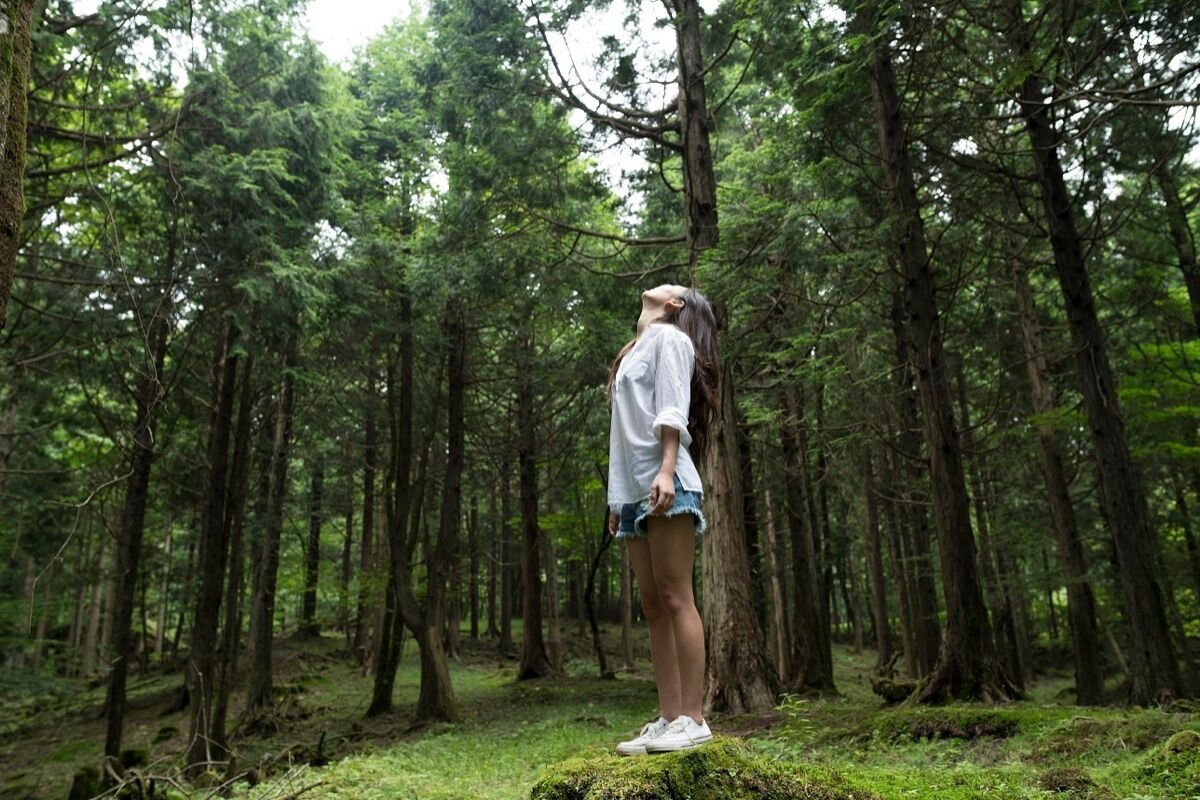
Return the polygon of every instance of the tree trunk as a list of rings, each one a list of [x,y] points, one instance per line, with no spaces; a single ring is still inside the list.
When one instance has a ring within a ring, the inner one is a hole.
[[[138,581],[147,498],[154,453],[154,438],[163,387],[161,379],[170,324],[164,308],[150,321],[148,369],[140,376],[136,399],[136,411],[129,476],[126,480],[126,493],[116,548],[112,621],[113,660],[110,667],[106,703],[107,721],[105,752],[107,757],[119,758],[121,750],[129,662],[133,655],[131,623],[135,589]]]
[[[994,626],[994,633],[997,650],[1007,674],[1015,686],[1023,690],[1027,685],[1018,646],[1017,629],[1012,606],[1008,601],[1008,594],[997,566],[997,555],[984,505],[984,487],[979,465],[969,462],[966,466],[970,475],[973,507],[979,543],[979,560]],[[955,367],[956,386],[962,429],[962,446],[968,452],[975,452],[964,371],[961,359],[957,359]]]
[[[205,509],[199,544],[200,580],[193,619],[190,654],[187,671],[187,688],[191,714],[187,767],[188,776],[194,777],[207,769],[209,764],[224,760],[225,754],[214,749],[212,716],[217,674],[216,652],[219,617],[229,544],[225,518],[229,484],[228,466],[236,379],[239,357],[234,350],[239,334],[236,324],[231,320],[226,322],[214,367],[216,388],[208,453]]]
[[[719,382],[720,414],[714,421],[710,446],[704,460],[704,473],[711,490],[705,497],[704,506],[710,532],[701,537],[703,565],[703,618],[707,661],[706,688],[701,713],[719,712],[740,713],[773,708],[781,691],[780,682],[768,656],[765,640],[751,604],[749,555],[746,540],[738,438],[741,432],[734,390],[735,378],[731,361],[722,363]]]
[[[423,640],[417,630],[412,631],[421,646],[421,687],[417,702],[416,719],[422,721],[453,721],[460,717],[449,674],[448,665],[437,634],[444,626],[446,579],[458,558],[461,520],[462,478],[465,460],[465,367],[466,327],[461,299],[451,295],[446,301],[443,329],[447,342],[448,415],[446,461],[437,542],[428,560],[429,570],[423,616],[427,623]],[[456,612],[450,621],[457,632],[459,620]]]
[[[517,343],[519,361],[516,380],[516,392],[520,486],[522,566],[522,613],[523,643],[517,681],[541,677],[555,672],[547,653],[542,628],[541,595],[542,588],[539,557],[538,488],[536,457],[536,392],[533,376],[535,342],[527,315],[519,324]]]
[[[496,648],[501,656],[507,656],[516,653],[512,635],[512,623],[514,598],[512,575],[515,562],[510,522],[512,512],[511,505],[511,463],[508,456],[504,455],[501,460],[500,490],[501,494],[501,528],[500,591],[500,637]]]
[[[788,644],[788,618],[787,593],[782,575],[781,536],[779,531],[778,516],[771,489],[766,487],[763,500],[766,516],[765,532],[766,536],[765,552],[771,591],[771,623],[770,628],[776,667],[776,673],[781,681],[785,681],[790,672]]]
[[[488,502],[488,525],[489,529],[487,569],[487,638],[498,637],[500,633],[498,619],[499,565],[503,557],[499,527],[497,523],[496,490],[493,483],[487,492]]]
[[[10,0],[3,9],[6,26],[0,39],[0,148],[0,331],[5,327],[7,320],[7,305],[11,294],[16,260],[20,243],[21,223],[25,211],[24,194],[24,180],[26,157],[27,91],[30,81],[31,35],[35,0]]]
[[[685,237],[690,263],[694,265],[699,252],[717,244],[718,232],[716,182],[709,138],[704,65],[701,52],[700,7],[698,0],[670,0],[675,16],[674,24],[677,44],[679,129],[682,135],[681,147],[683,158],[683,192],[685,207]]]
[[[806,494],[802,451],[803,443],[797,431],[802,422],[802,414],[796,392],[792,386],[784,386],[783,393],[786,417],[781,424],[780,438],[785,462],[784,471],[786,489],[785,503],[792,547],[793,585],[792,651],[789,657],[791,671],[786,681],[789,691],[798,692],[809,690],[825,691],[834,689],[833,674],[826,670],[821,637],[827,637],[828,631],[821,621],[818,603],[819,582],[817,578],[813,538],[812,516],[807,510],[813,499]]]
[[[225,728],[230,694],[237,679],[238,652],[241,641],[242,615],[241,609],[242,589],[244,582],[244,546],[245,508],[250,471],[250,457],[253,409],[252,377],[253,357],[247,356],[243,373],[233,457],[230,476],[231,493],[225,523],[229,531],[229,575],[226,584],[224,618],[220,649],[217,692],[213,714],[212,738],[220,751],[229,751]]]
[[[1130,701],[1142,705],[1169,700],[1184,693],[1181,678],[1171,641],[1161,587],[1153,555],[1153,534],[1145,499],[1127,443],[1115,379],[1107,356],[1103,331],[1098,318],[1080,236],[1058,156],[1058,139],[1044,101],[1041,76],[1031,71],[1019,88],[1018,104],[1028,132],[1059,284],[1063,295],[1080,384],[1100,476],[1102,509],[1115,544],[1126,615],[1132,637]],[[1025,59],[1030,51],[1030,33],[1018,3],[1010,7],[1009,45],[1018,59]]]
[[[279,563],[279,554],[285,501],[287,496],[288,472],[295,400],[295,381],[293,372],[298,365],[297,343],[294,338],[288,342],[275,419],[270,500],[267,516],[262,527],[261,557],[254,575],[249,637],[251,667],[245,710],[248,717],[273,705],[273,682],[272,672],[276,585]]]
[[[742,427],[738,436],[739,449],[738,456],[741,484],[743,488],[743,517],[745,524],[748,557],[751,574],[751,603],[761,631],[769,631],[770,621],[767,597],[766,561],[760,535],[760,528],[754,477],[753,462],[750,449],[751,429],[739,417],[739,423]]]
[[[470,632],[470,640],[475,643],[479,638],[480,596],[479,598],[479,528],[478,495],[472,491],[469,514],[468,531],[469,563],[468,608]]]
[[[563,668],[563,646],[559,602],[560,591],[559,586],[557,549],[551,536],[543,533],[539,537],[543,550],[546,576],[545,595],[545,618],[547,633],[547,656],[553,669],[560,672]],[[553,513],[555,509],[549,508],[547,513]]]
[[[934,702],[950,699],[1006,700],[1017,695],[997,661],[979,577],[957,430],[954,426],[934,284],[909,155],[895,74],[887,44],[876,40],[870,66],[871,84],[882,162],[894,216],[900,227],[897,238],[898,260],[904,275],[905,311],[911,357],[917,375],[932,482],[947,619],[946,631],[936,664],[919,691],[918,702]]]
[[[343,536],[343,543],[339,581],[338,627],[343,631],[347,646],[352,646],[353,642],[350,613],[350,586],[353,575],[353,568],[354,510],[353,470],[347,472],[344,517],[345,522]]]
[[[881,536],[872,457],[869,445],[864,450],[862,470],[869,582],[871,591],[871,605],[877,654],[876,667],[880,669],[890,662],[892,653],[890,623],[888,612],[886,586],[883,568]]]
[[[163,546],[161,575],[158,584],[158,605],[156,619],[155,650],[160,668],[164,667],[166,634],[169,608],[168,600],[171,583],[171,562],[173,543],[173,520],[169,520],[166,529],[165,541]]]
[[[625,669],[632,670],[635,665],[632,640],[632,571],[627,547],[621,547],[621,587],[619,603],[619,610],[621,630],[621,646]]]
[[[926,510],[929,500],[927,491],[921,487],[928,482],[926,462],[922,455],[919,401],[912,374],[914,366],[910,353],[909,336],[904,316],[904,299],[901,291],[897,289],[891,293],[890,315],[895,342],[897,407],[900,431],[898,445],[904,468],[897,473],[898,506],[896,510],[901,559],[909,578],[910,609],[916,671],[909,671],[912,677],[928,675],[936,664],[941,645],[941,634],[934,566]]]
[[[375,374],[373,368],[368,374],[364,416],[364,465],[362,519],[362,536],[360,550],[359,590],[355,621],[354,650],[361,666],[367,663],[367,613],[371,579],[377,574],[376,565],[378,561],[373,550],[372,536],[375,523],[375,493],[378,439],[376,428],[376,403]]]
[[[1081,705],[1099,705],[1103,698],[1103,675],[1099,656],[1101,648],[1096,622],[1096,608],[1092,588],[1087,576],[1087,565],[1070,494],[1059,433],[1045,418],[1055,406],[1051,390],[1044,377],[1046,367],[1033,293],[1025,266],[1013,251],[1009,259],[1014,285],[1034,414],[1038,416],[1038,437],[1042,471],[1055,534],[1058,557],[1066,575],[1068,610],[1073,649],[1076,686],[1076,702]]]
[[[400,619],[406,622],[401,604],[411,595],[409,559],[415,546],[416,533],[409,533],[409,520],[415,494],[412,476],[414,392],[413,377],[414,363],[411,296],[406,284],[401,292],[399,315],[400,329],[398,386],[395,362],[389,361],[387,372],[388,427],[390,434],[385,482],[385,512],[390,570],[383,615],[378,627],[379,639],[376,658],[372,700],[366,714],[369,718],[392,710],[392,695],[399,656]],[[408,611],[412,619],[409,625],[423,653],[426,647],[426,626],[413,600]],[[431,425],[428,439],[431,447],[437,432]],[[435,636],[437,648],[441,650],[440,630]]]
[[[309,532],[305,550],[305,563],[304,590],[302,600],[301,618],[297,635],[303,637],[320,637],[320,627],[316,618],[320,557],[320,536],[323,519],[322,503],[323,499],[324,469],[323,460],[318,456],[312,471],[309,506]]]

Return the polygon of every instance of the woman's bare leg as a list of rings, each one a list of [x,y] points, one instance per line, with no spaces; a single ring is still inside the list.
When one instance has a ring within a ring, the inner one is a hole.
[[[660,601],[654,570],[651,563],[651,553],[646,537],[624,537],[631,564],[638,584],[642,607],[648,621],[650,630],[650,648],[660,705],[660,715],[669,721],[683,712],[681,702],[680,676],[676,653],[673,624]]]
[[[703,722],[701,712],[705,662],[704,632],[702,622],[694,601],[692,578],[696,544],[695,519],[691,514],[679,514],[674,516],[650,515],[646,519],[651,564],[659,601],[673,631],[682,707],[680,712],[689,716],[699,724]]]

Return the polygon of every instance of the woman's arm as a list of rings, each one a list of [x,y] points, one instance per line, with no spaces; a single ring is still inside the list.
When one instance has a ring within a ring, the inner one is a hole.
[[[670,508],[675,499],[674,478],[679,442],[679,430],[672,427],[664,426],[662,430],[663,454],[662,467],[653,480],[650,489],[651,514]]]

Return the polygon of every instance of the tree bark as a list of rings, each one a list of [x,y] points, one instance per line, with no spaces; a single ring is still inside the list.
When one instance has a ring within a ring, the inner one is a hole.
[[[771,623],[770,627],[772,646],[775,655],[776,673],[782,683],[790,673],[790,666],[788,644],[788,605],[786,587],[782,576],[781,537],[779,530],[778,515],[771,489],[767,486],[764,490],[763,504],[766,512],[765,531],[766,536],[765,551],[771,591]]]
[[[1098,318],[1080,236],[1058,156],[1058,138],[1044,100],[1041,75],[1031,71],[1021,83],[1017,100],[1029,137],[1057,275],[1064,301],[1084,404],[1100,476],[1102,508],[1116,548],[1120,579],[1132,642],[1130,701],[1140,705],[1165,701],[1183,694],[1181,676],[1171,642],[1162,590],[1153,555],[1153,533],[1146,504],[1125,435],[1116,382],[1107,356],[1104,333]],[[1009,7],[1008,43],[1016,58],[1025,59],[1031,48],[1030,34],[1019,3]]]
[[[719,412],[714,422],[710,447],[704,460],[704,473],[711,491],[705,494],[704,511],[709,528],[701,538],[703,566],[703,618],[707,661],[706,684],[702,712],[742,713],[774,707],[781,689],[777,673],[768,656],[764,636],[751,603],[749,554],[745,536],[744,499],[739,459],[741,430],[734,391],[735,379],[731,362],[727,360],[720,366],[719,393]]]
[[[670,0],[674,11],[677,47],[679,128],[682,137],[685,238],[690,263],[695,265],[699,252],[717,245],[718,232],[716,182],[710,144],[704,65],[701,52],[700,7],[698,0]]]
[[[3,7],[4,29],[0,34],[0,331],[5,327],[7,320],[7,306],[12,290],[16,260],[20,244],[21,224],[25,210],[24,193],[24,180],[26,159],[27,93],[30,81],[31,35],[35,0],[9,0]]]

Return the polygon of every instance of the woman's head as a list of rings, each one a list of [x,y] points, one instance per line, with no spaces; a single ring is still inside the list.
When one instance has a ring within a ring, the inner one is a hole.
[[[687,334],[694,344],[695,362],[691,383],[688,429],[693,437],[689,450],[697,463],[703,461],[709,445],[710,432],[719,408],[718,377],[720,368],[717,347],[717,324],[715,314],[709,301],[698,289],[672,284],[663,284],[642,292],[642,311],[637,324],[639,336],[650,323],[666,323],[673,324]],[[608,384],[609,396],[621,361],[635,342],[636,338],[622,348],[611,367]]]

